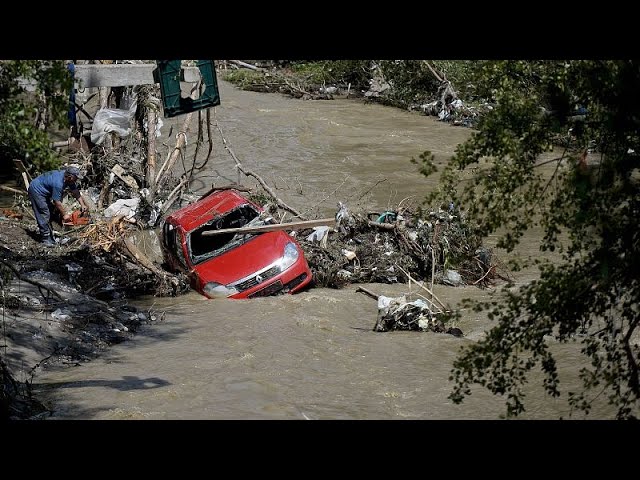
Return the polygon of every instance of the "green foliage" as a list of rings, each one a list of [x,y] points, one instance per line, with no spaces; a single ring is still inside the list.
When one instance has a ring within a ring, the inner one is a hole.
[[[253,83],[262,83],[264,80],[264,73],[257,71],[246,69],[239,69],[235,70],[229,70],[223,73],[222,77],[223,79],[232,83],[242,89],[248,89]]]
[[[436,93],[440,84],[427,65],[427,62],[422,60],[382,60],[377,63],[381,73],[384,78],[393,88],[386,99],[389,104],[404,107],[419,103],[424,103],[433,97]]]
[[[319,85],[332,84],[347,85],[351,83],[354,89],[363,88],[368,85],[371,75],[371,60],[327,60],[323,61],[293,63],[291,66],[292,71],[298,75],[305,77],[307,83]]]
[[[419,155],[419,161],[414,158],[411,158],[411,163],[418,165],[420,173],[426,176],[428,176],[433,173],[437,172],[437,167],[434,162],[435,157],[432,153],[427,151]]]
[[[353,90],[368,88],[371,75],[370,60],[326,60],[324,61],[295,61],[288,64],[288,70],[284,70],[278,74],[244,69],[232,70],[223,74],[223,78],[241,88],[246,90],[261,89],[271,75],[285,75],[308,89],[312,89],[327,85],[339,85],[345,87],[350,83]]]
[[[466,143],[461,144],[442,173],[439,190],[427,197],[427,202],[451,200],[463,207],[481,235],[497,234],[498,246],[512,252],[526,231],[534,227],[542,229],[541,251],[559,251],[560,261],[538,260],[541,278],[505,295],[501,302],[495,299],[471,304],[478,311],[488,310],[489,318],[497,322],[484,339],[465,349],[454,363],[451,379],[456,383],[450,398],[458,404],[469,394],[474,383],[506,398],[507,416],[516,416],[525,411],[523,388],[532,369],[540,369],[544,373],[543,388],[553,397],[561,394],[556,362],[549,345],[555,342],[579,342],[588,361],[581,370],[582,388],[567,393],[572,408],[588,413],[595,397],[607,398],[620,419],[637,417],[640,404],[640,384],[638,331],[640,295],[639,277],[640,237],[637,221],[640,216],[640,115],[640,63],[633,61],[572,61],[488,61],[477,63],[476,92],[495,104]],[[551,175],[536,166],[540,154],[551,149],[554,137],[571,129],[571,139]],[[599,163],[589,166],[577,161],[588,145],[596,148]],[[575,114],[585,107],[587,113],[584,122],[577,123]]]
[[[67,124],[66,115],[69,104],[69,93],[71,86],[71,78],[64,63],[59,61],[9,60],[0,62],[0,162],[8,172],[13,169],[12,160],[16,158],[26,160],[33,175],[59,166],[60,161],[50,147],[50,141],[47,131],[48,127],[61,128]],[[28,92],[19,80],[30,82],[36,91]]]
[[[460,98],[464,99],[466,103],[479,99],[474,80],[476,73],[482,62],[477,60],[470,61],[468,60],[433,60],[432,63],[437,70],[446,76],[446,79],[452,82]]]
[[[468,101],[476,100],[475,87],[473,83],[474,73],[479,67],[479,62],[458,60],[452,61],[439,60],[435,61],[417,60],[382,60],[376,61],[381,74],[393,88],[384,96],[384,102],[396,106],[405,108],[418,104],[426,103],[438,99],[438,93],[442,83],[434,74],[432,67],[442,80],[448,80],[454,85],[458,95]]]

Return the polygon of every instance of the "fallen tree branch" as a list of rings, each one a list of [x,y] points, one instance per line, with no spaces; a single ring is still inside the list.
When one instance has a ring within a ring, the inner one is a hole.
[[[306,210],[309,212],[323,203],[330,198],[334,198],[338,190],[342,187],[349,177],[349,175],[346,175],[343,181],[332,193],[328,195],[315,205]]]
[[[240,171],[246,175],[256,179],[267,193],[272,197],[279,207],[291,213],[295,216],[303,220],[307,219],[296,210],[289,206],[280,199],[259,175],[255,174],[252,170],[245,169],[228,144],[221,128],[216,119],[216,126],[221,136],[225,148],[233,158],[239,171]]]
[[[263,68],[261,68],[251,64],[238,60],[227,60],[227,62],[231,63],[238,66],[256,71],[260,71],[262,72],[267,71]]]
[[[428,61],[424,61],[425,64],[431,72],[436,78],[439,82],[443,82],[444,81],[430,64]]]
[[[229,233],[261,233],[282,230],[294,230],[314,227],[317,226],[330,226],[335,224],[335,218],[327,218],[323,219],[311,220],[296,222],[284,223],[245,227],[221,229],[202,232],[201,236],[210,236]]]
[[[438,302],[440,306],[445,312],[449,312],[450,311],[444,303],[435,296],[435,294],[421,283],[416,280],[407,272],[401,267],[399,265],[395,264],[408,278],[419,286],[432,296],[432,298]]]
[[[361,292],[372,298],[376,300],[378,300],[379,296],[378,295],[363,287],[359,286],[360,287],[357,287],[355,291],[357,292]]]
[[[176,135],[176,144],[173,150],[169,155],[159,170],[156,175],[156,185],[154,190],[153,197],[158,193],[164,178],[171,170],[177,160],[182,149],[186,146],[187,138],[187,134],[190,128],[191,120],[193,116],[194,112],[190,112],[186,116],[179,131]]]
[[[161,278],[167,278],[167,273],[154,266],[152,262],[141,252],[129,237],[123,239],[123,244],[126,248],[126,251],[137,263]]]
[[[0,189],[4,190],[21,195],[27,195],[29,194],[25,191],[19,190],[8,186],[2,185],[0,185]]]
[[[369,220],[368,220],[366,225],[383,230],[393,230],[397,229],[395,224],[385,223],[381,223]]]
[[[168,210],[178,197],[182,190],[187,184],[189,179],[185,176],[169,195],[166,201],[164,202],[160,211],[160,215],[158,215],[158,219],[162,218],[162,217]]]

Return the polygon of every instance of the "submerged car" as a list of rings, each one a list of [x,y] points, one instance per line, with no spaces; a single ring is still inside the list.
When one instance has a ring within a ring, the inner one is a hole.
[[[260,232],[216,231],[266,225],[276,223],[267,216],[261,207],[239,194],[235,189],[214,191],[205,195],[193,203],[177,210],[167,217],[162,227],[163,254],[166,266],[171,272],[182,272],[188,275],[192,288],[208,298],[228,297],[238,299],[299,292],[312,282],[312,273],[298,243],[283,230]]]

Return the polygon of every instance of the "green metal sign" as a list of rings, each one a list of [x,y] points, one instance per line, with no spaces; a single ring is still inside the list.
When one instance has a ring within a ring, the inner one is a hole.
[[[197,99],[182,96],[181,83],[183,77],[181,65],[181,60],[156,60],[157,67],[154,71],[155,80],[160,84],[163,107],[165,117],[171,117],[219,105],[220,99],[214,62],[213,60],[197,60],[196,65],[200,71],[201,79],[204,90]]]

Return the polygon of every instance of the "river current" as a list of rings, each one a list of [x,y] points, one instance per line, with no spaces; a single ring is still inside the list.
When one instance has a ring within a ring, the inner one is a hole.
[[[136,301],[136,307],[162,314],[162,320],[146,327],[132,340],[116,346],[96,360],[76,367],[42,371],[33,383],[54,411],[52,419],[296,419],[305,420],[499,419],[505,412],[504,399],[478,387],[458,406],[447,398],[453,386],[449,378],[453,361],[462,347],[479,340],[492,324],[483,313],[465,312],[458,326],[465,334],[462,338],[430,332],[374,332],[378,303],[350,286],[340,289],[313,288],[299,294],[246,300],[208,300],[194,292],[177,298],[149,298]],[[303,101],[278,95],[242,91],[220,80],[221,105],[215,108],[215,118],[228,144],[244,167],[262,176],[283,201],[314,219],[335,215],[338,200],[349,207],[381,211],[402,201],[420,202],[436,181],[424,178],[410,160],[429,149],[440,166],[472,132],[419,114],[345,98],[328,101]],[[256,180],[239,175],[214,126],[214,153],[193,189],[200,194],[212,186],[238,182],[254,187]],[[554,399],[543,393],[541,374],[534,373],[527,388],[525,419],[584,418],[571,416],[565,395]],[[577,385],[577,371],[584,361],[576,344],[553,345],[558,357],[562,389]],[[453,287],[435,284],[435,295],[453,307],[465,297],[485,298],[492,293],[473,286]],[[414,292],[407,284],[371,284],[364,286],[375,293],[393,297]],[[524,254],[537,254],[538,231],[525,236],[519,251]],[[613,418],[610,407],[598,405],[587,418]],[[514,273],[516,286],[535,278],[535,270]],[[165,120],[160,140],[171,146],[175,140],[167,138],[171,122]]]

